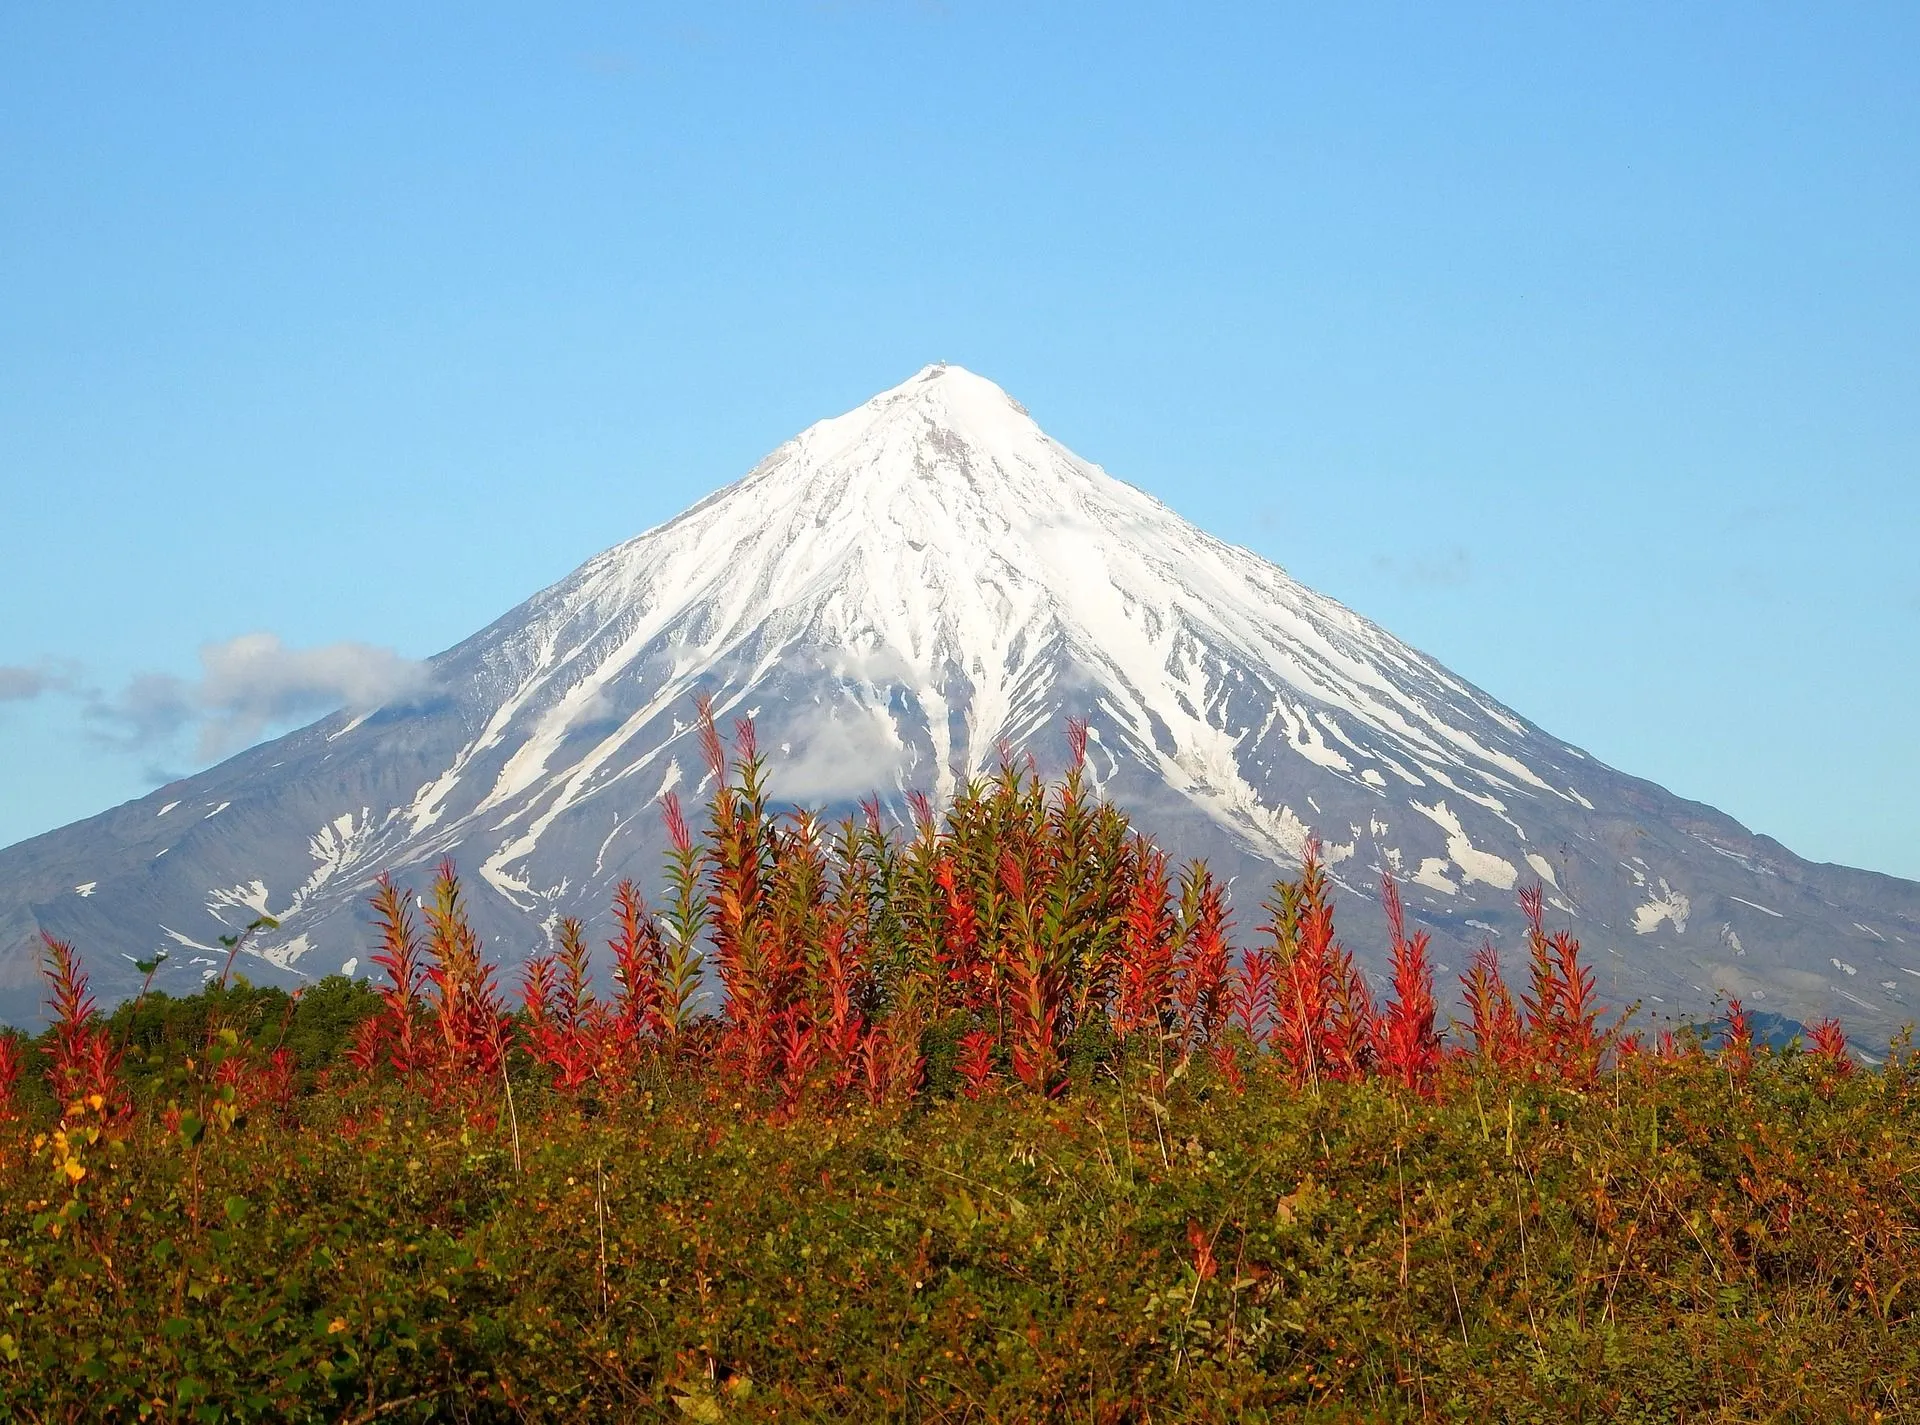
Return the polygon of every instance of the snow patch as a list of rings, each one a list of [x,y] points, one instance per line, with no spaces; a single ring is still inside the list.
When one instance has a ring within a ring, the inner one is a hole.
[[[74,886],[74,892],[82,898],[90,897],[95,891],[97,883],[91,881]]]
[[[1785,918],[1782,913],[1741,897],[1729,895],[1729,899],[1733,900],[1775,918]]]
[[[326,887],[338,879],[342,871],[352,864],[367,838],[373,824],[370,809],[363,807],[357,817],[353,812],[344,813],[321,826],[309,839],[308,852],[316,863],[316,868],[295,892],[282,919],[289,918],[303,908]]]
[[[254,917],[270,916],[268,888],[262,880],[257,879],[231,887],[210,891],[207,903],[208,912],[224,924],[229,924],[223,911],[230,908],[239,908],[251,911]]]
[[[156,817],[164,816],[174,809],[180,804],[178,800],[168,802],[162,806],[156,814]]]
[[[312,948],[308,936],[304,932],[284,941],[262,946],[256,950],[250,947],[248,953],[282,970],[291,971],[295,962]]]
[[[1498,856],[1475,848],[1465,833],[1457,815],[1450,810],[1444,799],[1429,807],[1415,801],[1410,804],[1445,832],[1448,855],[1461,872],[1463,883],[1481,882],[1500,890],[1512,890],[1519,880],[1519,872],[1513,864]]]
[[[1312,836],[1311,830],[1288,805],[1284,805],[1275,813],[1266,813],[1260,817],[1263,828],[1295,861],[1301,859]],[[1260,808],[1255,808],[1255,812],[1265,812]]]
[[[365,723],[371,712],[363,712],[352,717],[350,721],[336,731],[327,735],[326,742],[331,743],[353,731]]]
[[[1459,886],[1446,875],[1447,861],[1442,858],[1424,858],[1418,870],[1410,879],[1414,883],[1450,895],[1458,894]]]
[[[1857,968],[1853,965],[1842,961],[1837,956],[1830,960],[1834,967],[1850,977],[1858,975]]]
[[[1351,773],[1353,764],[1336,749],[1329,746],[1322,732],[1302,707],[1280,703],[1276,710],[1286,725],[1286,739],[1291,750],[1313,764],[1342,773]]]
[[[203,816],[203,820],[211,819],[230,807],[231,801],[224,801]]]
[[[612,842],[623,827],[631,823],[633,816],[622,819],[616,812],[613,826],[601,843],[596,855],[593,875],[597,878],[603,873],[605,855]]]
[[[1543,882],[1558,889],[1557,879],[1550,863],[1541,854],[1529,851],[1524,857],[1528,865]]]
[[[1662,877],[1659,881],[1659,892],[1635,910],[1633,923],[1636,934],[1649,935],[1664,921],[1671,923],[1676,934],[1684,934],[1691,909],[1690,898],[1675,889]]]
[[[523,852],[519,849],[525,838],[504,844],[482,863],[479,874],[501,895],[518,909],[525,911],[533,909],[533,890],[528,882],[507,872],[505,866]]]

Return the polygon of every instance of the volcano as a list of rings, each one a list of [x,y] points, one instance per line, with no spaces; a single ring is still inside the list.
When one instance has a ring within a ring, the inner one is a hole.
[[[698,801],[703,773],[693,722],[703,693],[722,720],[753,717],[779,799],[836,810],[874,792],[894,817],[914,790],[940,801],[1009,750],[1057,771],[1070,716],[1088,720],[1093,778],[1167,848],[1231,876],[1243,934],[1269,884],[1317,838],[1337,888],[1341,932],[1364,968],[1382,967],[1379,876],[1391,871],[1443,964],[1458,969],[1485,939],[1521,954],[1516,891],[1541,883],[1552,919],[1583,937],[1607,1001],[1642,1006],[1642,1021],[1702,1019],[1727,995],[1791,1019],[1837,1014],[1861,1042],[1886,1041],[1920,990],[1920,884],[1805,860],[1718,812],[1599,763],[1271,563],[1208,534],[1053,441],[1005,391],[958,366],[938,365],[781,445],[745,478],[595,559],[431,662],[431,692],[372,712],[341,712],[98,816],[0,851],[0,1016],[23,1023],[38,1017],[38,931],[73,939],[109,1000],[138,986],[133,960],[168,950],[157,987],[188,992],[224,957],[217,939],[262,913],[282,926],[245,950],[253,979],[286,982],[367,968],[366,892],[378,872],[417,882],[445,855],[470,875],[475,923],[507,965],[542,947],[558,916],[601,917],[620,878],[655,885],[665,841],[657,802],[671,789]]]

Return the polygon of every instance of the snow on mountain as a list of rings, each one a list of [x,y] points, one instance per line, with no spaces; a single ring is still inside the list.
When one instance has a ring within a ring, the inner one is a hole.
[[[596,915],[623,874],[652,884],[661,846],[656,800],[670,786],[696,791],[703,772],[690,730],[695,695],[710,692],[723,716],[755,715],[780,796],[834,805],[878,789],[894,806],[914,787],[942,797],[1010,745],[1057,766],[1065,718],[1088,716],[1102,786],[1182,854],[1203,854],[1257,891],[1317,833],[1343,887],[1342,920],[1363,961],[1378,964],[1374,893],[1383,866],[1407,882],[1411,909],[1457,966],[1483,937],[1515,944],[1514,890],[1535,880],[1596,953],[1604,993],[1658,1015],[1703,1015],[1720,994],[1801,1018],[1837,1011],[1864,1034],[1883,1035],[1909,1016],[1907,983],[1920,982],[1920,886],[1869,873],[1809,865],[1716,812],[1604,767],[1263,559],[1209,536],[1056,443],[999,387],[957,367],[933,366],[849,413],[817,424],[776,450],[743,480],[603,555],[433,662],[433,694],[370,714],[336,715],[111,812],[0,853],[0,1008],[17,1019],[31,1013],[31,931],[71,934],[99,961],[176,949],[164,974],[189,984],[221,932],[267,910],[284,926],[255,956],[256,973],[297,979],[365,960],[361,902],[378,870],[416,875],[448,853],[478,877],[480,924],[509,959],[533,949],[556,914]],[[102,989],[124,993],[128,974],[109,971]]]

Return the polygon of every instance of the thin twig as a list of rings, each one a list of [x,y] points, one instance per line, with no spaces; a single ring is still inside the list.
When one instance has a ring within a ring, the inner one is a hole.
[[[610,1294],[607,1275],[606,1228],[606,1213],[604,1187],[604,1153],[596,1155],[596,1212],[598,1236],[598,1275],[601,1305],[601,1311],[603,1315],[610,1309]]]
[[[510,1122],[514,1165],[516,1176],[523,1175],[520,1132],[518,1127],[517,1114],[507,1067],[507,1057],[504,1048],[498,1056],[501,1069],[506,1103]]]

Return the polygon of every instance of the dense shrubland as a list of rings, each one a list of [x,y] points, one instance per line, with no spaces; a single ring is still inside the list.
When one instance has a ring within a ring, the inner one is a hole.
[[[483,955],[450,865],[421,902],[386,881],[374,893],[379,988],[334,977],[293,996],[220,977],[190,1000],[149,996],[100,1016],[71,946],[47,944],[52,1025],[39,1041],[0,1039],[0,1400],[19,1418],[999,1418],[1896,1419],[1908,1413],[1920,1351],[1914,1070],[1901,1046],[1876,1072],[1857,1071],[1832,1023],[1782,1054],[1756,1045],[1737,1003],[1711,1052],[1692,1036],[1646,1043],[1598,1004],[1577,941],[1544,925],[1538,895],[1522,896],[1530,928],[1524,988],[1511,990],[1490,948],[1461,979],[1462,1023],[1443,1035],[1427,947],[1384,882],[1393,975],[1380,1004],[1336,936],[1325,874],[1310,855],[1236,944],[1222,889],[1201,865],[1177,866],[1087,790],[1079,757],[1053,786],[1015,763],[895,833],[873,805],[836,827],[771,807],[750,724],[729,745],[702,721],[713,794],[698,830],[667,800],[671,852],[660,906],[621,886],[598,982],[587,929],[569,919],[509,991]]]

